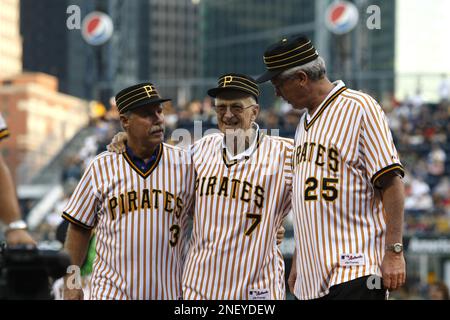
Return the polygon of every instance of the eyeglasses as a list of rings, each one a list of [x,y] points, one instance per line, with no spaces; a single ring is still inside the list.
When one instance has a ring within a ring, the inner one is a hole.
[[[230,105],[232,106],[223,105],[213,106],[216,112],[217,113],[222,115],[226,113],[228,109],[229,108],[232,114],[233,113],[235,115],[240,114],[246,109],[247,109],[257,105],[254,104],[246,107],[243,107],[239,105]]]

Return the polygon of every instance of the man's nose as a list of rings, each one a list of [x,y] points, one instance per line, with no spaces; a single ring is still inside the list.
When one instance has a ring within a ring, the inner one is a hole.
[[[229,118],[234,116],[234,115],[231,111],[231,107],[229,106],[227,106],[226,109],[224,116]]]
[[[160,113],[156,113],[155,118],[155,122],[156,124],[160,124],[164,122],[164,115],[162,113],[158,114]]]

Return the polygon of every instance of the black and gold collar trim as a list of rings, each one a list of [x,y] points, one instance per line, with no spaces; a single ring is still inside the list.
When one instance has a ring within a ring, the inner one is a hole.
[[[306,131],[307,131],[320,116],[329,105],[343,92],[347,89],[344,85],[342,88],[341,88],[337,91],[325,101],[320,109],[310,121],[309,124],[306,117],[306,115],[305,114],[304,123],[304,127]]]
[[[226,147],[222,148],[222,157],[223,161],[227,168],[231,167],[231,166],[235,165],[240,161],[242,161],[242,159],[245,161],[249,159],[251,157],[248,155],[246,156],[240,160],[236,159],[234,160],[228,160],[226,153]],[[264,138],[265,134],[260,132],[259,128],[257,131],[257,141],[254,150],[251,152],[253,153],[258,149],[261,143],[263,138]]]
[[[163,153],[163,145],[162,143],[158,145],[157,154],[156,158],[153,163],[149,168],[148,170],[144,172],[145,171],[140,170],[138,166],[134,163],[126,151],[123,154],[125,159],[128,163],[139,175],[145,179],[146,178],[150,175],[157,166],[160,161],[161,158]]]

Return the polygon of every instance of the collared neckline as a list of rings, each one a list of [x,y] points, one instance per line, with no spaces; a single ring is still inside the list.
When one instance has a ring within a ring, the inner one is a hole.
[[[304,127],[306,131],[307,131],[320,116],[324,111],[341,93],[347,89],[343,81],[339,80],[336,81],[332,83],[335,86],[321,103],[315,112],[311,116],[306,112],[304,120]]]
[[[131,149],[126,145],[126,152],[123,154],[126,160],[133,169],[140,175],[144,178],[147,178],[157,166],[162,156],[163,145],[160,143],[155,150],[151,157],[149,162],[145,163],[142,159],[135,155]]]
[[[253,122],[252,125],[256,132],[255,136],[251,144],[247,149],[240,153],[234,156],[230,153],[226,146],[225,141],[225,134],[222,140],[223,160],[227,167],[231,166],[242,160],[247,160],[259,146],[263,136],[257,123]]]

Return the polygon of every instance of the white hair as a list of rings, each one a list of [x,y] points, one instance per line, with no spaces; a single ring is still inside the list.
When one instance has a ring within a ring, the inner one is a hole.
[[[296,74],[297,72],[302,71],[306,73],[309,79],[314,81],[322,79],[326,73],[326,67],[325,62],[322,57],[319,56],[314,60],[303,65],[294,67],[283,72],[278,77],[282,79],[286,79],[290,78]]]

